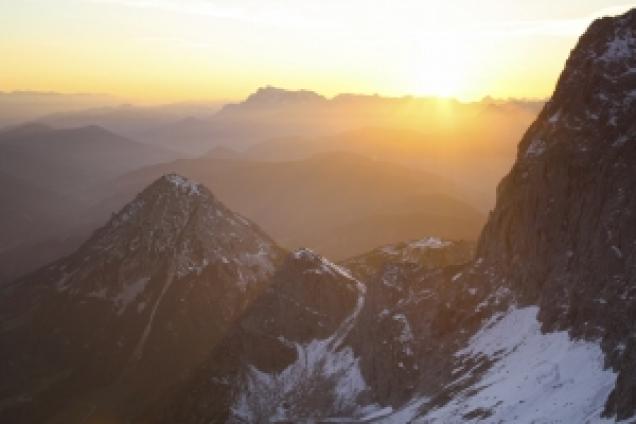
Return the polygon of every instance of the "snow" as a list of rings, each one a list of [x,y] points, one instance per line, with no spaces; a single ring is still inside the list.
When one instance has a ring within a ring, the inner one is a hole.
[[[607,43],[605,52],[599,57],[601,60],[609,63],[624,60],[633,57],[636,46],[636,41],[633,36],[631,31],[626,31],[625,34],[618,35],[612,40]]]
[[[539,307],[533,306],[522,308],[511,308],[504,314],[497,315],[485,324],[479,332],[472,337],[467,347],[457,353],[458,358],[488,359],[494,362],[475,384],[467,388],[446,405],[430,411],[415,422],[457,422],[459,418],[464,422],[476,422],[479,418],[469,419],[464,415],[476,410],[487,411],[491,413],[485,422],[546,423],[592,423],[609,422],[600,418],[606,399],[616,383],[616,375],[612,370],[604,368],[604,354],[597,343],[571,339],[566,332],[542,333],[537,318]]]
[[[621,259],[623,258],[623,254],[622,252],[617,246],[613,245],[612,244],[611,248],[614,253],[617,257],[617,258]]]
[[[548,121],[550,124],[554,124],[558,122],[560,118],[561,114],[561,109],[558,109],[548,120]]]
[[[285,341],[285,344],[293,346],[296,350],[297,360],[279,373],[275,374],[266,373],[250,365],[245,372],[245,384],[235,400],[231,410],[233,417],[251,422],[258,421],[304,421],[314,417],[307,417],[306,403],[311,401],[307,393],[313,390],[323,390],[333,396],[332,411],[313,411],[312,414],[337,415],[351,415],[358,407],[355,400],[368,388],[361,373],[358,361],[350,347],[341,345],[350,331],[364,305],[366,288],[355,279],[358,292],[358,299],[352,312],[332,335],[325,339],[312,341],[306,344],[302,344]],[[318,257],[313,252],[303,249],[292,254],[297,258],[309,256]]]
[[[152,309],[147,323],[133,353],[132,360],[139,360],[142,358],[145,345],[152,329],[156,313],[161,302],[165,294],[174,281],[175,277],[175,273],[174,264],[171,264],[171,266],[168,270],[166,280],[158,297]]]
[[[87,297],[101,299],[106,299],[108,298],[107,294],[107,290],[105,286],[100,288],[92,291],[88,293]]]
[[[438,249],[443,248],[449,246],[452,242],[442,240],[437,237],[429,237],[409,243],[410,248],[411,247],[423,249],[422,248]]]
[[[404,349],[404,353],[408,356],[413,356],[413,349],[411,348],[411,344],[414,340],[414,336],[409,322],[404,314],[394,314],[393,319],[401,324],[402,329],[398,337],[398,341],[402,344]]]
[[[526,158],[539,156],[544,153],[544,152],[546,148],[546,143],[542,139],[536,138],[530,144],[525,154]]]
[[[249,282],[255,282],[265,279],[275,271],[275,266],[271,259],[272,251],[271,246],[264,244],[260,244],[256,252],[244,252],[239,255],[239,265],[249,268],[252,272],[247,276],[243,276],[238,282],[241,288],[245,288]],[[222,262],[224,258],[227,262],[227,257],[222,257]]]
[[[164,177],[167,181],[171,183],[181,192],[186,193],[192,195],[197,195],[201,194],[200,185],[179,175],[175,174],[169,174]]]
[[[381,251],[389,255],[396,255],[400,252],[395,245],[389,245],[381,248]]]
[[[326,273],[336,277],[340,276],[356,282],[362,290],[366,290],[366,287],[353,277],[349,270],[332,262],[318,254],[307,248],[301,248],[292,253],[292,257],[297,260],[303,260],[315,262],[319,264],[317,268],[309,270],[308,272],[319,273]]]
[[[121,315],[130,303],[136,299],[144,290],[147,284],[150,280],[149,276],[148,277],[141,278],[134,282],[125,286],[123,290],[113,299],[115,303],[119,306],[117,313]]]
[[[623,135],[622,135],[615,140],[612,145],[615,147],[620,147],[624,145],[629,139],[627,136]]]

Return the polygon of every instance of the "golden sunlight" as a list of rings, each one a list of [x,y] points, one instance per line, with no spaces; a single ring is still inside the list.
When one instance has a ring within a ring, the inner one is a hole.
[[[421,46],[421,50],[415,60],[415,65],[413,69],[413,91],[418,95],[461,98],[466,96],[467,76],[470,71],[469,59],[470,55],[462,41],[456,35],[449,33],[428,34]]]

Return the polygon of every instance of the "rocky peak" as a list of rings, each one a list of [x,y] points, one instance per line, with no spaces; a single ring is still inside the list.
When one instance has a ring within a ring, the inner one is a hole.
[[[519,146],[519,159],[522,164],[539,160],[546,151],[553,149],[566,150],[575,156],[596,155],[601,151],[607,153],[609,147],[618,148],[635,135],[634,117],[636,113],[636,9],[620,17],[600,19],[594,22],[580,40],[568,59],[551,100],[547,103],[537,120],[531,127]]]
[[[568,60],[552,98],[523,138],[515,165],[498,187],[496,205],[480,238],[477,254],[480,272],[488,272],[495,287],[509,287],[519,302],[540,305],[539,318],[546,330],[569,330],[572,335],[590,340],[599,340],[612,367],[619,372],[616,388],[608,401],[605,413],[620,418],[632,416],[635,410],[633,400],[636,393],[636,372],[633,363],[636,347],[632,342],[635,330],[623,319],[636,311],[636,287],[634,283],[636,264],[636,179],[636,124],[636,9],[621,16],[596,20],[582,37]]]
[[[181,278],[193,273],[200,273],[208,264],[230,264],[242,267],[241,284],[261,280],[275,270],[270,257],[279,255],[275,244],[258,227],[225,207],[204,186],[175,174],[170,174],[159,178],[112,218],[110,222],[90,239],[84,247],[87,254],[108,261],[116,257],[126,261],[134,258],[153,261],[167,255],[174,255],[177,276]]]
[[[3,291],[0,299],[3,339],[0,345],[0,372],[16,392],[28,393],[30,402],[10,404],[0,416],[11,422],[36,422],[62,409],[68,415],[61,421],[74,422],[83,420],[72,414],[92,414],[99,421],[102,407],[118,416],[134,416],[152,396],[181,379],[196,366],[225,335],[234,322],[265,289],[285,253],[255,225],[228,209],[203,186],[178,175],[162,176],[142,192],[74,253],[20,280]],[[38,381],[50,378],[55,382],[43,390],[37,388]],[[34,336],[39,341],[38,351],[30,350]],[[68,370],[61,378],[55,377],[60,369]],[[105,385],[112,387],[105,393],[99,390]]]
[[[324,97],[312,91],[306,90],[287,90],[270,86],[268,86],[259,88],[256,92],[252,94],[245,100],[245,104],[263,106],[267,105],[271,106],[278,105],[302,103],[307,103],[319,101],[325,101]]]

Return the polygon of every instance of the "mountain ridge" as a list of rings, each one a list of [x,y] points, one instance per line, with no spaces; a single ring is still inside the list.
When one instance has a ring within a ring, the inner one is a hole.
[[[7,399],[0,413],[7,420],[24,422],[54,418],[60,421],[76,421],[83,415],[114,416],[135,414],[166,387],[184,378],[222,337],[226,328],[265,288],[269,278],[285,255],[257,226],[227,209],[205,187],[171,173],[155,181],[97,231],[73,253],[1,289],[2,331],[1,368],[6,379],[0,384],[0,393],[28,393],[32,400]],[[33,337],[37,338],[40,349],[31,350]],[[49,379],[50,383],[40,387],[37,383]]]

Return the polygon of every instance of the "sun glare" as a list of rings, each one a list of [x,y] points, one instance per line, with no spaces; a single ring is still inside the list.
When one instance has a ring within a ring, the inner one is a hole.
[[[451,33],[424,34],[420,43],[421,48],[414,67],[414,90],[420,95],[444,97],[461,97],[465,94],[469,64],[467,58],[471,55],[460,40]]]

